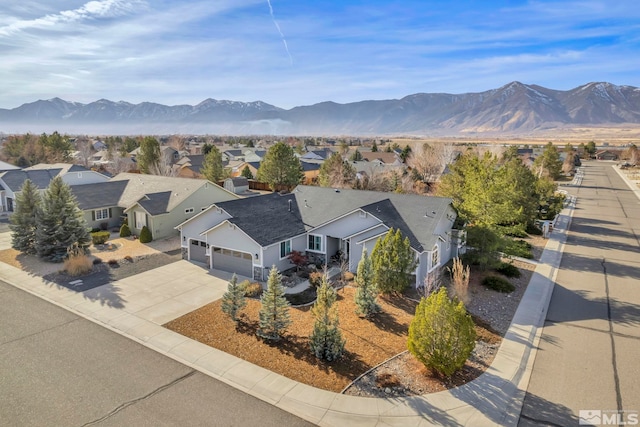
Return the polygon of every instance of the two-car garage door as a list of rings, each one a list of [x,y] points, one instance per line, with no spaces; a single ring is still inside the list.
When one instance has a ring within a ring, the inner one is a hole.
[[[252,277],[252,272],[253,266],[251,254],[212,246],[211,251],[213,255],[213,268],[229,272],[248,277]],[[190,259],[197,262],[208,263],[206,255],[206,243],[201,241],[192,240],[190,247]]]
[[[242,252],[236,251],[215,247],[212,248],[213,258],[213,268],[229,272],[248,277],[252,277],[252,272],[253,266],[251,254]]]

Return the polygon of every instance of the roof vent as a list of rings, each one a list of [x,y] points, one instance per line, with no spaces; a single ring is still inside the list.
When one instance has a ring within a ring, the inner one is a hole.
[[[336,188],[333,190],[337,193],[341,192],[340,191],[340,190]]]
[[[288,200],[288,211],[291,212],[292,201],[290,200]]]
[[[307,207],[308,209],[309,205],[307,204],[307,200],[305,198],[304,203],[306,208]]]

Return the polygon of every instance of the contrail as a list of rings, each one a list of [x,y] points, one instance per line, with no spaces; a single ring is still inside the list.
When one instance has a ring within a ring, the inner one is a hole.
[[[270,0],[267,0],[267,1],[272,19],[272,20],[280,35],[284,45],[285,49],[290,60],[291,65],[293,65],[293,59],[289,51],[286,39],[280,27],[275,18],[273,8]]]

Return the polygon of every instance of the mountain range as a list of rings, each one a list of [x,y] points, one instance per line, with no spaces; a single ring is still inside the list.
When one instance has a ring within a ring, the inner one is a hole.
[[[604,82],[589,83],[567,91],[554,90],[535,85],[513,82],[499,88],[477,93],[450,94],[442,93],[420,93],[393,100],[371,100],[342,104],[327,102],[285,109],[259,101],[243,102],[208,99],[196,105],[182,105],[170,106],[148,102],[134,104],[122,101],[116,102],[103,99],[87,104],[71,102],[56,98],[28,103],[13,109],[0,109],[0,132],[45,132],[130,134],[147,133],[227,134],[334,135],[523,135],[560,128],[587,126],[603,126],[640,125],[640,89],[632,86],[620,86]]]

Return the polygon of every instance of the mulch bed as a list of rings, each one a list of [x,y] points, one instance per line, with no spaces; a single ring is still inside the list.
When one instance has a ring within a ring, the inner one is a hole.
[[[386,360],[406,350],[408,328],[415,312],[416,303],[404,297],[380,297],[379,301],[383,311],[372,320],[363,319],[355,314],[354,288],[346,287],[338,291],[337,305],[340,317],[340,327],[346,340],[345,353],[342,358],[333,363],[327,363],[316,358],[309,348],[309,336],[312,331],[314,321],[309,307],[292,308],[290,312],[293,323],[279,342],[268,343],[257,337],[259,301],[252,298],[244,310],[237,327],[221,310],[221,301],[214,302],[164,325],[174,331],[297,381],[330,391],[340,392],[357,377]],[[422,371],[417,374],[446,387],[446,383],[427,372]],[[480,336],[490,335],[491,340],[500,340],[499,336],[480,327]],[[478,369],[463,377],[465,382],[476,377],[482,372]]]

